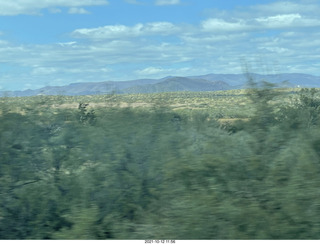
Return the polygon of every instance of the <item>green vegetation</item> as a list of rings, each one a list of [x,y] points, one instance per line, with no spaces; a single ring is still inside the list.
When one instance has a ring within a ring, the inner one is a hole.
[[[269,85],[244,90],[213,92],[190,92],[132,95],[105,95],[72,97],[64,96],[41,96],[25,98],[0,98],[0,239],[320,239],[320,233],[320,163],[320,97],[317,89],[273,89]]]

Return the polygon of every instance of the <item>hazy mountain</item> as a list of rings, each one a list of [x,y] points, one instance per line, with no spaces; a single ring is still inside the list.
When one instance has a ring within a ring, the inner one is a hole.
[[[255,82],[265,81],[278,84],[285,81],[292,86],[309,87],[320,87],[320,76],[315,76],[306,74],[298,73],[287,73],[279,74],[263,75],[252,73],[246,74],[211,74],[196,76],[192,76],[192,78],[198,78],[205,79],[211,81],[220,80],[225,82],[232,86],[245,86],[248,79],[248,76],[253,78]]]
[[[276,83],[278,87],[320,87],[320,77],[306,74],[296,73],[265,75],[251,73],[249,74],[210,74],[197,76],[179,77],[168,76],[161,79],[142,79],[127,81],[85,82],[87,83],[74,83],[64,86],[49,86],[34,90],[14,91],[6,91],[0,92],[0,96],[22,96],[45,95],[84,95],[118,93],[146,93],[163,92],[186,91],[210,91],[234,89],[245,88],[247,83],[248,77],[252,77],[255,81],[266,81]]]
[[[203,79],[196,78],[176,77],[170,77],[160,82],[155,84],[134,86],[124,90],[125,93],[151,93],[164,92],[187,91],[207,91],[226,90],[232,88],[228,84],[222,81],[210,81]]]
[[[84,95],[103,94],[114,93],[112,92],[119,93],[124,93],[121,91],[135,85],[139,85],[154,84],[160,81],[156,79],[141,79],[139,80],[126,81],[122,81],[114,82],[116,81],[96,82],[72,83],[68,85],[64,86],[47,86],[39,89],[31,90],[30,89],[23,91],[6,91],[1,95],[10,96],[22,96],[45,95]]]

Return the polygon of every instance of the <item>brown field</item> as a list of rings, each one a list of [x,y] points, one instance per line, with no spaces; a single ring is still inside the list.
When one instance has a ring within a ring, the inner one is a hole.
[[[253,114],[253,107],[251,102],[247,95],[250,90],[234,90],[210,92],[176,92],[166,93],[144,94],[126,94],[75,96],[43,96],[27,97],[5,98],[0,98],[0,104],[3,108],[7,107],[12,112],[24,114],[29,110],[37,110],[50,109],[54,115],[55,110],[66,109],[78,109],[79,103],[88,103],[88,110],[92,109],[98,111],[107,108],[117,108],[150,109],[158,107],[165,107],[179,113],[183,113],[195,111],[203,112],[223,123],[232,123],[238,120],[247,120]],[[271,103],[280,105],[285,104],[290,104],[297,96],[296,92],[300,89],[275,89],[280,95],[271,101]]]

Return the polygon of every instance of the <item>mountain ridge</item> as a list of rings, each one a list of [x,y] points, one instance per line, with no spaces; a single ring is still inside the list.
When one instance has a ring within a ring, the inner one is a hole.
[[[274,83],[279,87],[320,87],[320,76],[298,73],[284,73],[280,74],[264,75],[252,73],[244,74],[215,74],[214,73],[202,75],[181,77],[183,76],[169,76],[159,79],[140,79],[125,81],[111,81],[93,82],[73,83],[63,86],[48,86],[32,90],[30,89],[22,91],[5,91],[1,92],[0,96],[16,97],[42,95],[84,95],[107,94],[113,93],[122,94],[149,93],[165,92],[188,91],[212,91],[236,89],[246,88],[248,77],[249,75],[255,82],[266,81]]]

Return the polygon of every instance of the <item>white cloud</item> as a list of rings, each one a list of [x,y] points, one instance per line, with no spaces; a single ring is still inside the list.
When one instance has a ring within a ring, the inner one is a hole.
[[[230,42],[238,41],[248,37],[247,33],[241,32],[243,33],[222,33],[218,34],[214,33],[206,33],[205,35],[201,35],[200,33],[197,35],[186,35],[181,37],[185,42],[190,43],[200,44],[207,45],[217,44],[223,42],[225,43]]]
[[[265,50],[273,53],[284,54],[290,52],[291,52],[288,48],[280,47],[258,47],[259,50]]]
[[[222,19],[211,18],[202,22],[201,26],[204,31],[224,32],[241,31],[249,30],[251,27],[243,20],[236,20],[232,22],[226,21]]]
[[[264,30],[269,29],[285,29],[290,28],[313,27],[320,26],[320,19],[312,18],[305,16],[303,16],[297,13],[290,14],[282,14],[270,16],[266,16],[254,18],[250,18],[242,19],[238,18],[231,21],[228,21],[224,19],[211,18],[206,20],[201,23],[201,27],[203,31],[218,33],[237,32],[252,32]]]
[[[318,19],[314,19],[307,17],[299,15],[301,14],[294,13],[296,14],[286,14],[271,16],[256,18],[256,21],[262,25],[262,27],[271,28],[288,28],[288,27],[292,28],[307,27],[320,26],[320,20]]]
[[[283,14],[285,15],[280,15],[264,17],[256,18],[256,22],[257,21],[263,25],[267,26],[268,27],[274,27],[276,28],[281,27],[285,27],[290,26],[295,22],[293,21],[299,20],[302,18],[300,14]]]
[[[68,13],[71,14],[90,14],[90,12],[83,8],[73,7],[69,9]]]
[[[107,73],[112,72],[112,69],[111,69],[107,67],[103,67],[99,69],[100,72]],[[96,69],[93,71],[96,72]]]
[[[252,12],[255,13],[262,14],[260,13],[269,14],[282,14],[299,13],[318,14],[320,10],[320,8],[319,4],[315,2],[314,0],[315,4],[311,2],[304,3],[301,1],[295,1],[297,2],[289,1],[275,1],[275,2],[267,4],[260,4],[250,7],[250,11],[254,11]]]
[[[58,43],[57,44],[63,47],[66,46],[72,46],[76,44],[78,42],[73,41],[72,42],[68,42]]]
[[[54,73],[57,72],[57,69],[53,67],[35,67],[32,71],[32,75],[49,75]]]
[[[138,5],[142,5],[145,3],[141,2],[140,2],[136,0],[126,0],[124,1],[130,4]]]
[[[131,27],[123,25],[111,25],[95,28],[87,29],[89,28],[77,29],[70,34],[74,37],[82,38],[97,39],[108,39],[123,38],[143,36],[152,35],[168,35],[176,33],[179,31],[179,27],[176,26],[171,23],[167,22],[152,22],[154,23],[141,24],[137,24]]]
[[[2,40],[0,40],[0,46],[7,46],[9,44],[8,41]]]
[[[166,5],[175,5],[180,4],[180,0],[156,0],[155,3],[155,5],[161,6]]]
[[[105,5],[109,4],[107,0],[40,0],[42,1],[36,0],[18,0],[12,1],[0,0],[0,16],[6,16],[24,14],[39,14],[40,10],[48,8],[49,10],[56,9],[59,7],[71,7],[69,8],[75,7],[90,6]]]
[[[71,35],[74,37],[86,38],[95,39],[106,39],[110,38],[110,39],[114,38],[118,38],[122,36],[128,36],[136,35],[137,31],[137,28],[130,28],[124,25],[114,25],[110,26],[107,26],[95,28],[89,28],[91,29],[86,28],[78,29],[72,32]]]
[[[147,68],[140,70],[136,70],[135,73],[141,76],[141,75],[144,76],[148,76],[157,74],[165,72],[164,71],[164,69],[155,67],[147,67]]]
[[[63,11],[59,8],[49,8],[49,12],[53,14],[57,14],[62,12]]]
[[[165,65],[162,66],[164,67],[148,67],[141,69],[140,69],[133,71],[133,75],[137,75],[137,78],[157,78],[164,77],[169,75],[176,76],[190,76],[196,74],[202,74],[208,72],[208,70],[203,71],[203,68],[198,68],[200,67],[195,68],[191,67],[169,67]]]

